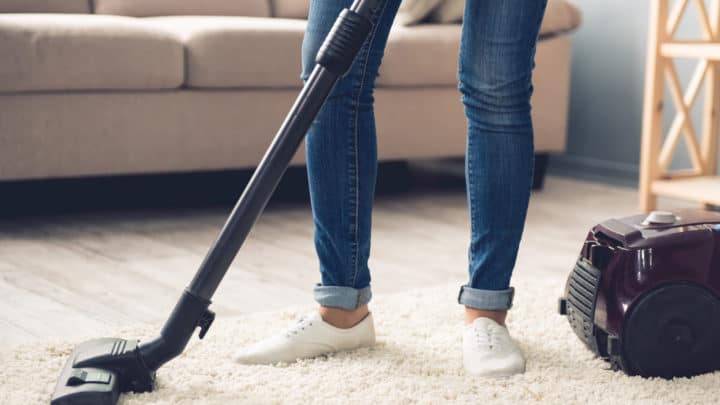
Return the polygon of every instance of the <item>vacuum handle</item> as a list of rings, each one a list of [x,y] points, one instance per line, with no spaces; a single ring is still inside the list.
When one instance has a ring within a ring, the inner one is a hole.
[[[346,73],[369,34],[371,29],[371,18],[384,0],[356,0],[349,9],[343,10],[320,50],[316,65],[266,153],[257,168],[188,288],[190,293],[207,300],[211,298],[257,219],[261,214],[302,141],[339,77]]]

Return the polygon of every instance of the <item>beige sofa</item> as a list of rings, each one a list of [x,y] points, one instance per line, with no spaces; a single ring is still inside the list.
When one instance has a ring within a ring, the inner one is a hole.
[[[0,0],[0,180],[7,180],[210,170],[253,167],[259,160],[300,88],[300,51],[307,13],[307,0]],[[456,82],[460,24],[394,26],[378,81],[376,98],[379,156],[384,160],[462,156],[465,148],[465,121]],[[562,0],[552,0],[543,25],[536,61],[534,112],[537,152],[563,151],[565,143],[570,61],[569,33],[579,24],[576,8]],[[298,153],[294,163],[302,163],[303,153]]]

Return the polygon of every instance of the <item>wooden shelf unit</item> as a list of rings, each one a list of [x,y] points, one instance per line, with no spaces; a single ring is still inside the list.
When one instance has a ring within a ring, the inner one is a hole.
[[[706,7],[706,0],[650,0],[650,19],[648,36],[640,166],[640,208],[646,212],[656,208],[658,195],[696,201],[702,204],[720,205],[720,179],[717,175],[718,141],[718,114],[720,90],[720,10],[720,0],[710,0],[710,6]],[[680,22],[691,4],[695,7],[702,32],[702,38],[691,40],[676,40],[674,37]],[[671,171],[669,167],[681,138],[685,141],[692,165],[689,170]],[[698,62],[686,88],[683,92],[673,59],[694,59]],[[663,115],[665,85],[667,85],[677,112],[664,138]],[[701,125],[699,135],[692,121],[691,110],[703,85],[704,95]]]

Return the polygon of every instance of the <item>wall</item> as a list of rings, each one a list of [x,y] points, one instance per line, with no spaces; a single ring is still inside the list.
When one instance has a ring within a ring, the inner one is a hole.
[[[550,173],[636,186],[640,151],[641,118],[642,114],[649,1],[610,0],[576,0],[583,13],[583,24],[573,37],[573,62],[568,131],[567,154],[552,157]],[[689,38],[700,34],[692,0],[688,12],[678,30],[677,38]],[[695,61],[684,61],[676,65],[684,87],[691,74]],[[667,90],[665,122],[667,127],[675,111]],[[688,164],[684,148],[680,148],[672,167],[678,167]],[[694,110],[695,128],[699,131],[699,114],[703,96],[701,91]]]

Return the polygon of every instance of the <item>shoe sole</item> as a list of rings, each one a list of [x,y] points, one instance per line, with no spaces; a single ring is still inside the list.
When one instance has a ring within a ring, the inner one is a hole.
[[[499,379],[508,378],[516,375],[526,373],[526,368],[524,367],[520,369],[512,370],[500,370],[485,372],[474,372],[465,367],[466,373],[475,377],[495,379]]]
[[[324,353],[320,353],[316,355],[305,357],[299,357],[293,360],[287,361],[256,361],[250,360],[244,361],[236,357],[232,360],[238,364],[251,366],[252,365],[264,365],[268,366],[281,365],[286,365],[295,363],[301,360],[308,360],[330,355],[341,353],[350,352],[361,349],[374,347],[376,343],[374,342],[370,344],[363,344],[356,347],[334,351],[329,351]]]

